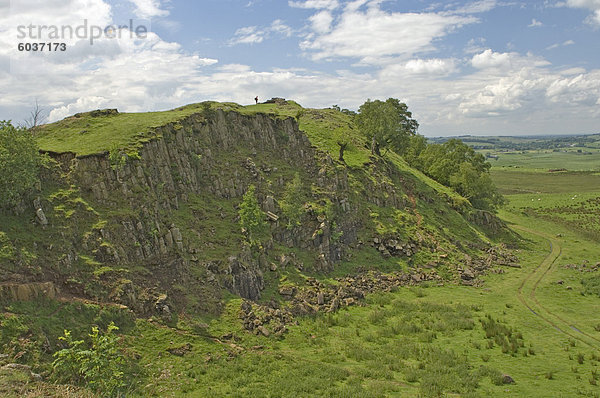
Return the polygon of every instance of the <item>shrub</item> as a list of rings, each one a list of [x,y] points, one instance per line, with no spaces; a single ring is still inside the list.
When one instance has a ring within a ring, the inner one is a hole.
[[[267,225],[265,218],[265,213],[260,209],[255,192],[255,185],[250,185],[246,193],[244,194],[242,202],[239,209],[240,223],[242,230],[246,235],[248,243],[252,245],[259,245],[262,235],[266,234]]]
[[[93,327],[89,335],[90,341],[88,345],[84,340],[73,340],[70,331],[65,330],[63,336],[58,338],[68,346],[54,354],[55,359],[53,363],[53,375],[56,381],[72,383],[78,385],[84,385],[105,396],[121,396],[127,385],[124,378],[127,362],[118,345],[118,338],[114,333],[118,328],[111,321],[105,333],[100,333],[99,327]]]
[[[120,149],[118,145],[115,144],[109,151],[109,162],[113,170],[121,170],[125,166],[127,157],[124,152]]]
[[[3,170],[0,174],[0,207],[12,208],[28,197],[33,191],[35,186],[39,181],[39,170],[41,162],[41,157],[38,150],[37,143],[30,132],[22,128],[16,128],[11,125],[10,121],[0,121],[0,170]]]
[[[291,229],[297,226],[301,225],[301,220],[304,210],[303,208],[305,195],[304,194],[300,177],[297,172],[292,180],[292,181],[287,184],[281,203],[281,208],[288,221],[287,228]]]

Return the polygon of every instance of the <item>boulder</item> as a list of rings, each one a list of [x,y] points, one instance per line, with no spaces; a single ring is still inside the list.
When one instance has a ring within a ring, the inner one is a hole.
[[[471,280],[475,278],[475,275],[473,271],[469,268],[464,268],[461,275],[462,279],[467,280]]]
[[[177,347],[173,347],[166,350],[170,353],[170,354],[182,357],[186,354],[191,351],[192,347],[191,343],[186,343],[182,345]]]
[[[325,300],[324,299],[324,294],[323,292],[319,292],[317,295],[317,304],[320,305],[324,305]]]
[[[280,295],[289,297],[293,297],[296,293],[296,287],[287,285],[285,286],[280,287],[279,292]]]
[[[502,383],[505,384],[514,384],[515,382],[513,378],[507,374],[504,374],[502,377]]]
[[[48,225],[48,221],[46,217],[44,212],[43,212],[42,208],[40,208],[36,210],[36,220],[39,224],[43,226]]]
[[[268,337],[270,336],[270,334],[269,330],[265,327],[261,325],[262,326],[258,326],[258,330],[263,336]]]

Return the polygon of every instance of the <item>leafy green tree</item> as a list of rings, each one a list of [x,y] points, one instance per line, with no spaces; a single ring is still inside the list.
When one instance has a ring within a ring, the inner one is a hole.
[[[481,154],[477,153],[474,149],[457,139],[452,139],[442,144],[430,144],[423,149],[416,159],[408,160],[412,165],[418,168],[426,174],[437,181],[454,189],[460,194],[469,200],[474,207],[485,210],[494,210],[505,201],[499,193],[493,183],[489,174],[490,165]]]
[[[35,186],[39,181],[39,170],[41,163],[41,157],[38,150],[37,143],[30,132],[22,128],[16,128],[8,121],[0,121],[0,171],[0,207],[7,208],[11,208],[18,204],[30,194],[31,194]]]
[[[93,327],[89,337],[91,342],[87,343],[83,340],[74,340],[69,331],[65,330],[63,336],[58,338],[68,346],[54,354],[55,359],[53,363],[53,377],[60,382],[66,382],[89,387],[103,396],[122,396],[127,386],[125,378],[125,373],[128,364],[118,345],[118,337],[113,333],[119,328],[111,322],[105,333],[101,333],[98,327]]]
[[[372,154],[381,155],[381,148],[391,149],[400,154],[403,154],[409,143],[411,136],[415,135],[418,128],[418,124],[416,120],[412,118],[412,113],[408,111],[407,105],[394,98],[390,98],[384,102],[379,100],[371,101],[370,99],[360,106],[358,114],[355,119],[357,127],[365,134],[370,143]]]
[[[407,149],[404,153],[403,157],[408,163],[417,169],[422,170],[423,166],[421,162],[421,158],[420,155],[424,152],[428,145],[427,138],[419,134],[416,134],[412,136],[411,135]]]
[[[246,235],[248,242],[252,245],[259,245],[261,238],[266,232],[267,228],[267,224],[265,220],[265,213],[260,208],[256,195],[256,190],[254,185],[250,185],[247,191],[244,195],[239,211],[240,223],[242,230]]]
[[[304,211],[303,208],[305,195],[304,194],[302,185],[299,173],[295,173],[294,178],[286,186],[281,203],[281,207],[284,215],[287,217],[288,221],[287,229],[291,229],[297,226],[301,225],[301,218]]]
[[[459,167],[458,171],[450,176],[450,186],[471,202],[475,208],[487,210],[493,210],[499,205],[505,202],[497,190],[491,179],[489,173],[478,171],[474,165],[464,161]]]

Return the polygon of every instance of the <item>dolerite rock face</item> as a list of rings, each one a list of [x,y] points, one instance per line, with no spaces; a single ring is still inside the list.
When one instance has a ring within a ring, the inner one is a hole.
[[[264,288],[264,281],[262,272],[258,266],[258,264],[253,264],[251,257],[246,253],[242,253],[241,257],[232,256],[228,258],[229,265],[228,272],[231,276],[231,281],[227,284],[230,291],[244,298],[251,300],[258,300],[260,297],[260,293]]]
[[[112,287],[110,297],[125,305],[131,305],[134,297],[151,296],[146,290],[168,293],[173,305],[178,305],[177,292],[170,291],[173,286],[178,286],[180,292],[198,294],[196,302],[218,301],[219,289],[226,288],[233,293],[252,300],[258,299],[264,287],[263,272],[276,272],[266,246],[259,260],[246,253],[240,240],[237,247],[212,258],[202,257],[207,248],[214,248],[215,224],[207,225],[194,213],[187,219],[176,216],[194,196],[201,196],[215,203],[238,202],[251,184],[256,186],[258,199],[263,211],[268,214],[272,242],[312,251],[312,261],[306,264],[291,257],[289,263],[296,268],[313,267],[324,272],[332,270],[342,259],[349,245],[356,242],[361,220],[349,195],[348,171],[338,167],[328,154],[317,151],[292,118],[282,119],[260,114],[250,116],[218,110],[208,117],[199,113],[155,129],[154,136],[140,147],[137,158],[128,158],[124,165],[111,165],[109,152],[78,157],[73,154],[50,154],[58,161],[70,184],[78,189],[82,197],[94,208],[119,209],[107,222],[69,243],[73,250],[107,266],[121,268],[142,264],[151,271],[152,281],[146,282],[141,278]],[[321,212],[307,207],[300,227],[290,230],[279,219],[282,215],[278,200],[290,177],[280,170],[283,163],[306,174],[308,181],[328,195],[323,197],[339,209],[342,215],[332,229],[333,221],[322,217]],[[238,222],[220,207],[202,209],[230,223]]]
[[[39,224],[49,223],[39,231],[57,227],[64,231],[56,243],[44,248],[46,254],[61,253],[59,258],[37,257],[51,263],[61,272],[54,282],[72,294],[94,296],[98,301],[108,300],[127,306],[139,314],[155,313],[168,318],[188,304],[201,311],[219,311],[224,288],[248,300],[258,300],[265,285],[264,272],[278,278],[280,272],[294,268],[300,271],[326,273],[333,271],[343,260],[351,260],[352,250],[364,244],[373,244],[383,257],[394,256],[414,260],[418,251],[435,250],[430,236],[378,236],[379,241],[361,242],[359,236],[376,236],[370,221],[370,205],[416,213],[416,200],[430,202],[436,197],[440,204],[448,199],[433,189],[421,192],[410,175],[373,156],[360,172],[347,167],[313,145],[294,119],[258,113],[247,115],[233,111],[216,110],[209,112],[199,112],[140,134],[143,138],[121,164],[112,164],[109,152],[80,156],[70,153],[49,153],[57,162],[60,173],[52,177],[68,188],[50,206],[48,197],[34,205]],[[268,226],[262,247],[253,251],[246,248],[238,217],[238,207],[251,184],[256,188],[257,201],[265,213]],[[356,304],[362,296],[359,291],[319,291],[304,297],[300,290],[288,292],[284,288],[281,294],[299,299],[294,311],[304,313]],[[301,224],[291,227],[281,205],[286,187],[297,171],[308,196],[302,209]],[[101,276],[73,280],[68,273],[84,263],[104,272]],[[77,205],[70,218],[57,218],[51,209]],[[157,303],[157,297],[168,294],[169,304]],[[425,275],[415,273],[414,278],[425,281]],[[411,276],[403,276],[406,280],[393,282],[411,283]],[[494,220],[483,215],[489,225]]]
[[[493,233],[497,233],[506,229],[506,224],[499,218],[494,214],[484,210],[474,210],[469,214],[468,219],[475,224]]]

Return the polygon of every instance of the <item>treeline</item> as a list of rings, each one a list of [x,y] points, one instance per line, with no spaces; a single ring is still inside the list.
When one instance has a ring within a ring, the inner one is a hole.
[[[403,157],[412,166],[438,182],[452,188],[470,201],[475,208],[491,211],[495,211],[504,201],[491,179],[489,172],[491,165],[486,161],[484,156],[477,153],[470,147],[458,139],[452,139],[441,144],[429,143],[424,136],[417,134],[418,123],[413,117],[406,104],[402,103],[397,99],[391,98],[385,101],[375,100],[368,100],[361,106],[354,118],[356,126],[364,135],[373,155],[384,157],[387,151],[392,150]]]
[[[512,137],[501,137],[503,139],[486,137],[468,136],[463,138],[469,145],[475,149],[483,149],[501,151],[547,150],[564,149],[574,147],[583,147],[596,148],[600,147],[600,134],[592,134],[594,135],[561,136],[534,136]],[[445,143],[450,138],[440,137],[430,140],[436,143]]]

